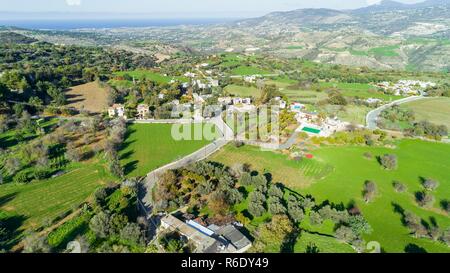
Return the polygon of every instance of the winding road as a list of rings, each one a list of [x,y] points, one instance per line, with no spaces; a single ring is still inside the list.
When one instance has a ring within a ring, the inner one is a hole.
[[[427,98],[423,96],[412,96],[410,97],[409,97],[394,101],[388,104],[386,104],[376,109],[369,112],[366,117],[366,127],[369,129],[373,130],[378,129],[377,122],[380,114],[385,110],[395,105],[399,105],[410,102],[425,99]]]

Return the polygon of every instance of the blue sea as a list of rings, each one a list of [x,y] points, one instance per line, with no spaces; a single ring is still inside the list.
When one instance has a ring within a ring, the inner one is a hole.
[[[219,18],[214,18],[212,19],[119,19],[77,20],[70,19],[66,20],[61,19],[55,20],[4,20],[0,19],[0,26],[10,26],[29,29],[50,30],[70,30],[84,28],[110,28],[133,27],[157,27],[166,26],[189,25],[203,25],[220,23],[233,21],[237,19],[225,18],[227,19]]]

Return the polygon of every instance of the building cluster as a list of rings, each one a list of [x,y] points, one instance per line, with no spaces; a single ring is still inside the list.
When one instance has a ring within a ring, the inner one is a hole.
[[[176,217],[170,214],[163,217],[161,220],[160,232],[168,231],[178,233],[195,246],[195,253],[244,253],[250,249],[252,245],[251,241],[232,224],[222,226],[212,225],[207,226],[201,219],[189,220],[183,221]]]
[[[383,82],[377,84],[377,87],[381,88],[386,91],[388,91],[393,94],[398,96],[419,95],[423,95],[426,90],[431,87],[435,87],[436,83],[431,82],[427,82],[416,80],[399,80],[397,83]]]

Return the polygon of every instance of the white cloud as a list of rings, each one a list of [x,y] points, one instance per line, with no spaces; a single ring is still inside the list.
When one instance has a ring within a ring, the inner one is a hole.
[[[80,6],[82,4],[82,0],[66,0],[67,5],[70,6]]]

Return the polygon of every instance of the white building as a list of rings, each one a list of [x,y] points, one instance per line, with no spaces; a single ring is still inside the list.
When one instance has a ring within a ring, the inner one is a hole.
[[[137,107],[137,113],[138,111],[137,118],[140,119],[144,119],[148,118],[150,113],[150,109],[148,105],[146,104],[139,104]]]
[[[233,99],[230,97],[220,97],[219,96],[218,101],[220,104],[229,105],[233,103]]]
[[[114,105],[108,108],[108,114],[110,118],[119,117],[127,119],[125,118],[127,118],[125,114],[125,109],[124,105],[120,104],[114,104]]]

